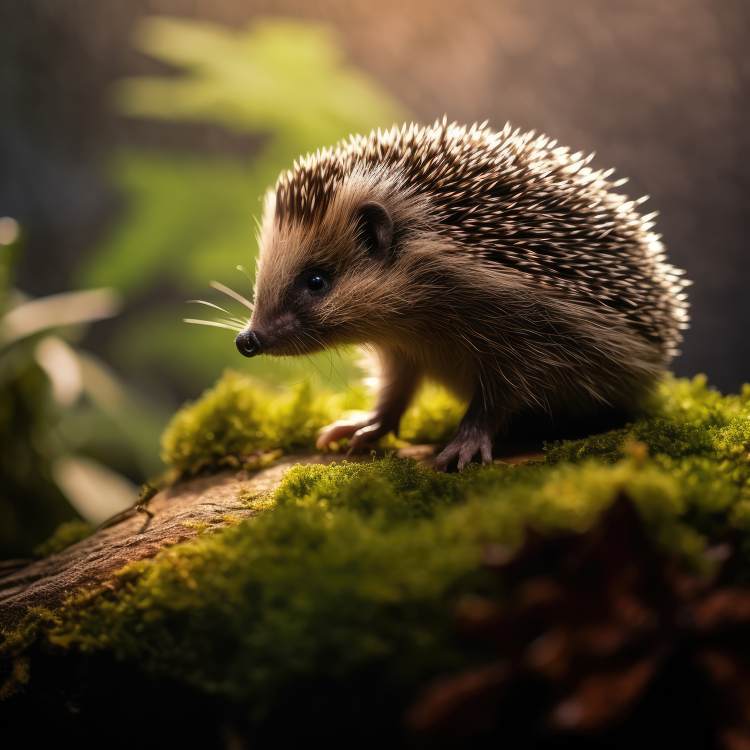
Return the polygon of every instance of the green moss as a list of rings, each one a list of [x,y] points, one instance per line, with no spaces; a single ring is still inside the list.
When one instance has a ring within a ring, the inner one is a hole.
[[[57,626],[62,625],[61,613],[55,613],[44,607],[34,607],[29,610],[20,624],[16,627],[9,631],[2,631],[3,640],[0,644],[0,656],[14,658],[41,636],[51,631]]]
[[[592,458],[614,463],[624,457],[623,447],[630,439],[645,443],[651,455],[663,454],[676,458],[692,455],[704,455],[716,457],[734,455],[741,463],[750,448],[750,384],[744,385],[740,395],[723,396],[720,392],[707,386],[705,376],[700,375],[691,380],[665,377],[649,403],[643,419],[622,429],[576,441],[557,442],[547,448],[546,462],[552,464],[564,461],[576,462]]]
[[[159,491],[159,487],[150,482],[145,484],[140,488],[139,495],[136,505],[139,509],[144,508],[147,506],[151,499],[157,495]]]
[[[153,518],[153,514],[149,507],[149,502],[159,493],[159,489],[154,483],[146,483],[140,488],[139,495],[135,505],[137,512]]]
[[[205,469],[217,469],[223,466],[261,468],[264,462],[257,459],[259,453],[275,450],[294,452],[313,448],[318,429],[338,418],[344,406],[345,395],[325,393],[313,396],[311,385],[306,381],[278,396],[260,382],[228,369],[213,388],[207,390],[198,401],[188,404],[176,413],[162,436],[162,459],[184,475],[193,475]]]
[[[287,472],[282,483],[273,495],[279,507],[306,507],[319,506],[331,510],[350,509],[366,517],[389,523],[415,518],[428,518],[433,516],[437,508],[465,501],[466,488],[471,485],[478,466],[459,474],[441,474],[419,466],[413,461],[399,460],[389,454],[385,459],[367,463],[351,463],[346,461],[328,466],[313,465],[303,466],[298,465]]]
[[[183,407],[171,421],[162,438],[163,460],[184,476],[224,467],[257,469],[269,464],[282,452],[312,451],[319,428],[340,418],[344,409],[363,409],[365,404],[361,397],[351,394],[313,393],[309,380],[278,395],[253,378],[227,370],[221,379],[198,400]],[[674,456],[690,455],[743,445],[750,448],[750,385],[745,386],[740,395],[724,396],[707,386],[705,375],[690,380],[666,377],[646,407],[642,419],[629,428],[548,447],[547,463],[595,458],[612,462],[623,458],[623,444],[632,439],[645,443],[652,454],[663,453]],[[381,449],[393,448],[406,444],[445,443],[460,421],[465,406],[437,386],[426,384],[402,419],[399,437],[387,436],[380,441]]]
[[[723,512],[722,531],[738,525],[728,512],[748,488],[723,465],[698,456],[665,462],[632,455],[612,465],[595,461],[531,467],[477,466],[459,475],[436,474],[410,460],[391,457],[373,463],[299,467],[290,470],[274,495],[275,510],[237,526],[164,551],[140,567],[121,589],[83,608],[71,607],[62,621],[53,626],[47,637],[56,644],[89,650],[110,649],[153,670],[181,678],[194,685],[247,700],[260,711],[282,686],[308,674],[342,675],[374,661],[386,665],[391,679],[414,686],[438,671],[457,667],[467,659],[450,639],[449,617],[456,595],[471,588],[481,542],[520,544],[526,522],[545,527],[583,529],[623,490],[633,497],[656,541],[682,557],[698,563],[707,531],[716,532],[715,513]]]
[[[261,493],[253,492],[243,489],[238,492],[237,497],[243,506],[257,510],[265,510],[274,506],[275,502],[272,493]]]
[[[50,538],[36,547],[33,552],[34,556],[38,558],[44,558],[60,552],[74,544],[86,538],[92,534],[94,529],[90,524],[82,520],[73,520],[60,524]]]
[[[446,390],[428,382],[418,393],[414,401],[406,411],[401,421],[399,433],[400,439],[411,444],[445,444],[457,427],[466,409],[466,405],[452,397]],[[382,445],[388,445],[387,439]]]
[[[691,379],[677,379],[668,375],[658,387],[646,408],[648,414],[671,420],[699,425],[703,427],[724,427],[737,418],[750,416],[750,384],[743,385],[740,394],[723,396],[719,391],[708,386],[707,376],[700,374]]]
[[[339,419],[346,408],[353,419],[363,415],[364,398],[355,394],[313,393],[309,380],[276,394],[262,382],[227,369],[221,379],[195,402],[186,404],[173,418],[162,436],[162,459],[184,477],[225,467],[257,470],[273,462],[281,452],[290,453],[314,450],[318,430]],[[381,448],[386,449],[409,443],[441,443],[447,440],[459,423],[465,407],[440,388],[429,383],[422,389],[402,420],[399,440],[389,435],[381,441]]]
[[[621,491],[632,497],[656,543],[691,566],[705,568],[704,547],[732,530],[750,545],[750,392],[725,398],[696,381],[666,381],[646,418],[615,432],[550,447],[545,461],[525,466],[472,466],[459,474],[439,474],[393,455],[372,462],[292,467],[272,496],[240,491],[238,497],[246,506],[270,509],[255,518],[172,547],[119,573],[120,587],[83,602],[71,602],[61,613],[32,613],[7,643],[24,644],[41,633],[55,645],[91,651],[107,649],[146,668],[242,700],[261,714],[283,687],[309,675],[340,677],[373,663],[382,666],[388,680],[413,689],[437,673],[465,665],[473,658],[451,636],[450,617],[457,597],[487,585],[478,571],[482,543],[520,544],[527,524],[548,528],[583,530]],[[250,444],[265,450],[283,443],[278,436],[292,422],[301,428],[299,444],[313,441],[316,420],[332,416],[295,393],[275,407],[265,403],[243,378],[229,373],[203,401],[174,420],[168,445],[186,445],[186,471],[199,454],[217,465],[221,453],[211,453],[211,439],[194,439],[209,429],[228,453],[242,456]],[[256,426],[255,443],[241,419],[234,420],[231,398],[241,400],[237,410]],[[422,437],[438,423],[430,416],[422,433],[417,424],[410,435]]]
[[[186,527],[195,529],[199,535],[207,530],[211,525],[207,522],[194,522],[186,521],[181,524]]]

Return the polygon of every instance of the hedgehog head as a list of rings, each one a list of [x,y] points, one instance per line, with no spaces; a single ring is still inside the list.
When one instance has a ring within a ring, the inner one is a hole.
[[[302,164],[281,177],[275,191],[266,195],[255,288],[254,311],[249,326],[236,337],[238,350],[247,357],[263,353],[283,356],[304,354],[348,344],[368,344],[393,338],[394,329],[405,316],[415,296],[416,271],[424,273],[408,251],[418,233],[420,204],[399,189],[398,180],[377,170],[358,169],[345,176],[325,181],[328,171],[324,156],[313,157],[315,164]]]

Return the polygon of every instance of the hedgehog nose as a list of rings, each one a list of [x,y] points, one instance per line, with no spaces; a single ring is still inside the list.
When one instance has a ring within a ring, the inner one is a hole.
[[[244,357],[253,357],[260,353],[261,349],[261,345],[256,334],[251,331],[243,331],[238,334],[235,342],[238,350]]]

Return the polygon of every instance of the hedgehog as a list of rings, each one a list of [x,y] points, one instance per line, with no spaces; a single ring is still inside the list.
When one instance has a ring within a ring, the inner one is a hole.
[[[241,355],[302,355],[353,344],[368,349],[380,367],[380,390],[373,413],[364,421],[338,422],[321,431],[318,449],[348,437],[350,454],[398,429],[400,420],[423,379],[437,381],[469,404],[457,430],[435,461],[435,469],[492,461],[495,442],[506,439],[511,419],[532,411],[582,416],[603,408],[630,408],[649,392],[674,355],[688,321],[684,273],[668,264],[651,215],[641,215],[637,209],[646,198],[631,200],[615,191],[624,181],[609,181],[614,170],[594,171],[588,164],[592,158],[520,129],[491,130],[486,123],[468,128],[442,120],[431,127],[407,126],[360,135],[294,162],[265,198],[251,320],[235,338]]]

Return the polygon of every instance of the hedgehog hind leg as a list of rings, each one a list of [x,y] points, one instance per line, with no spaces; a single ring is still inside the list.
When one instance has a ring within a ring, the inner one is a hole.
[[[475,456],[479,455],[482,463],[492,463],[493,436],[498,430],[490,426],[493,422],[481,404],[482,400],[479,396],[475,395],[459,427],[444,450],[436,457],[434,465],[435,470],[445,472],[450,464],[457,459],[457,467],[459,471],[465,468]]]

